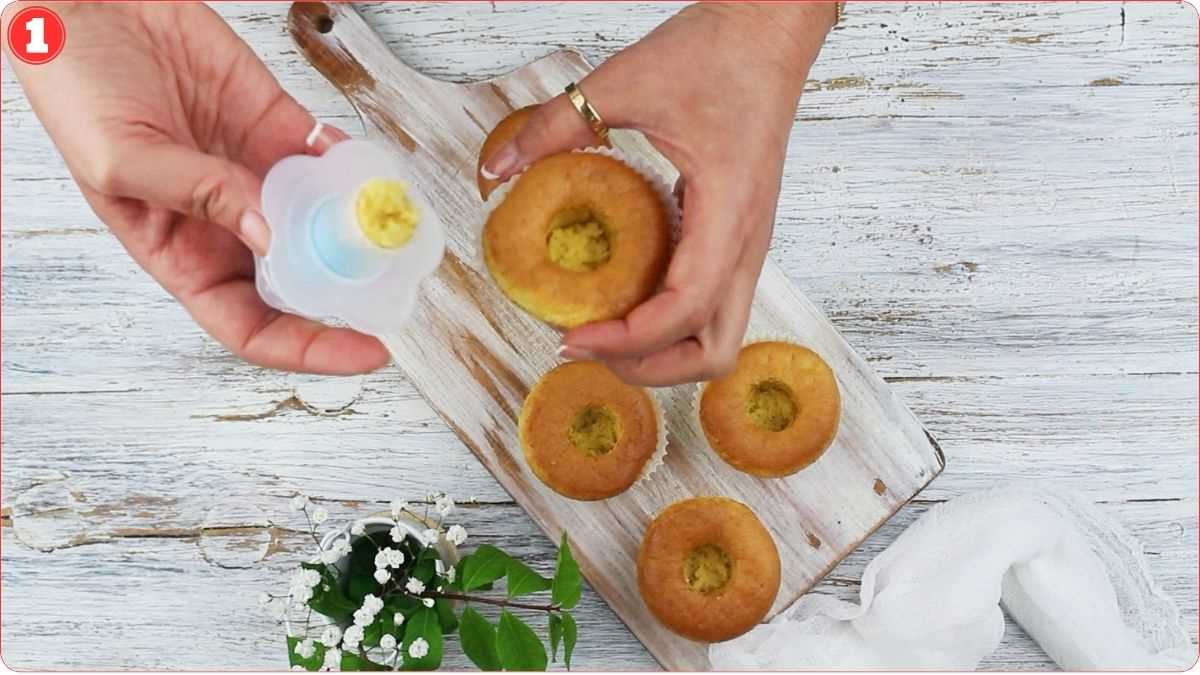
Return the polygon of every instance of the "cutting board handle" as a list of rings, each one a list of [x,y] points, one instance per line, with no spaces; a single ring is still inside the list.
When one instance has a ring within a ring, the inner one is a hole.
[[[295,2],[290,9],[288,23],[290,33],[300,50],[311,64],[357,105],[365,95],[373,93],[382,75],[386,75],[388,84],[404,86],[406,80],[424,88],[449,87],[454,84],[431,78],[402,63],[349,2],[319,2]]]

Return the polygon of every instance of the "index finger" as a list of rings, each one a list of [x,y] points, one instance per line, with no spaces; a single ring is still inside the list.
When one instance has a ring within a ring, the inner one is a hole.
[[[179,300],[200,326],[235,354],[249,362],[269,368],[322,374],[343,375],[371,372],[385,365],[391,357],[378,339],[344,328],[334,328],[293,315],[282,313],[266,305],[259,296],[252,280],[236,277],[196,293],[181,296]]]

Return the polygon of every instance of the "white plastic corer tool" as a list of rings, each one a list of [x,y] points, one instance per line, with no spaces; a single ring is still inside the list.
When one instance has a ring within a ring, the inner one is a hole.
[[[445,250],[445,236],[442,222],[421,191],[420,182],[398,155],[370,141],[352,140],[335,144],[323,156],[289,156],[272,167],[263,182],[261,207],[273,234],[267,256],[256,259],[256,286],[266,303],[277,309],[324,322],[343,323],[358,331],[382,337],[399,329],[413,312],[420,282],[437,268]]]

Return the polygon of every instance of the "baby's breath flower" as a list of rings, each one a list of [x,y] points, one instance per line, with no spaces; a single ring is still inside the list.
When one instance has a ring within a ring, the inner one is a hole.
[[[353,523],[350,530],[351,534],[355,536],[363,536],[365,533],[365,525],[362,521],[358,521]]]
[[[327,647],[331,648],[336,647],[338,643],[342,638],[342,631],[337,625],[329,625],[324,630],[318,641]]]
[[[405,620],[405,616],[400,612],[396,612],[393,616],[393,624],[398,627],[402,625]]]
[[[388,562],[388,566],[394,568],[398,568],[403,565],[405,558],[404,554],[398,550],[389,548],[384,550],[386,551]]]
[[[306,587],[302,587],[293,590],[293,599],[296,603],[303,604],[307,603],[313,596],[313,592],[312,588]]]
[[[378,568],[374,573],[374,579],[380,584],[386,584],[391,577],[390,572],[385,568]]]
[[[407,591],[417,596],[425,590],[425,584],[418,579],[409,577],[405,587]]]
[[[357,648],[364,637],[365,631],[364,627],[360,625],[355,625],[346,629],[342,637],[342,644],[345,649],[353,650]]]
[[[391,651],[395,649],[397,645],[397,642],[394,636],[390,634],[385,634],[380,638],[379,647],[385,651]]]
[[[313,523],[318,524],[318,525],[323,523],[327,520],[329,515],[327,510],[323,507],[317,507],[311,515]]]
[[[342,556],[337,548],[331,548],[320,553],[321,562],[330,565],[337,563]]]
[[[315,646],[314,642],[310,637],[296,644],[294,652],[303,659],[311,658],[315,653]]]
[[[450,527],[447,532],[446,537],[449,542],[456,546],[462,545],[467,540],[467,532],[461,525],[455,524]]]
[[[268,593],[264,592],[260,592],[257,597],[258,603],[261,605],[266,605],[270,603],[272,598]]]
[[[352,552],[352,547],[348,540],[344,539],[340,539],[334,544],[333,548],[338,551],[342,556],[347,555]]]
[[[434,598],[422,598],[422,604],[427,608],[432,608],[435,604]]]
[[[411,658],[424,658],[429,652],[429,645],[425,639],[418,637],[411,642],[408,651]]]
[[[340,670],[341,652],[339,649],[330,649],[326,651],[323,664],[323,669],[333,671]]]
[[[289,507],[291,510],[296,512],[304,510],[310,504],[309,499],[306,495],[301,494],[297,494],[289,501]]]
[[[378,613],[383,608],[384,604],[381,599],[373,594],[367,594],[364,598],[363,604],[362,606],[367,609],[373,614]]]
[[[440,538],[440,532],[436,529],[431,528],[426,530],[421,534],[426,547],[434,546]]]
[[[368,626],[374,622],[375,614],[364,608],[360,608],[354,612],[353,616],[354,620],[354,625],[363,627]]]
[[[403,541],[405,537],[405,532],[398,526],[393,526],[389,532],[390,537],[393,542],[399,543]]]
[[[321,577],[318,571],[310,569],[300,569],[292,578],[292,587],[306,587],[310,588],[320,583]]]
[[[447,495],[442,495],[435,500],[435,508],[442,517],[448,516],[453,510],[455,506],[455,503],[453,499]]]
[[[374,558],[374,564],[377,569],[388,567],[390,562],[389,556],[387,551],[392,549],[385,549],[378,551]]]
[[[456,567],[450,567],[447,571],[445,577],[448,583],[452,583],[455,581],[456,573]]]

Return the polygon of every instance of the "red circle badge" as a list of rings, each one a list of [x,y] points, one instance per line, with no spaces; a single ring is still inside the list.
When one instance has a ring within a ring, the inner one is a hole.
[[[64,21],[53,11],[45,7],[36,6],[23,9],[14,16],[9,25],[7,37],[11,53],[24,62],[35,65],[48,63],[58,56],[66,43],[66,31]]]

